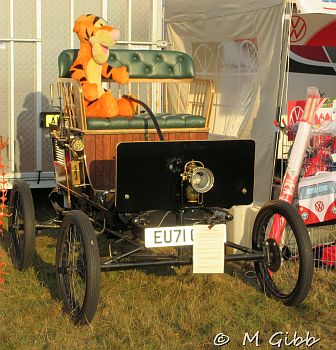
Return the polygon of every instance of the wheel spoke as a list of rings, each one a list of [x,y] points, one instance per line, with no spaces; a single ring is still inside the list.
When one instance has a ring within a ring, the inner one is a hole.
[[[23,259],[24,249],[24,232],[23,221],[22,200],[20,195],[18,192],[15,194],[15,198],[13,208],[12,229],[11,233],[12,235],[14,248],[18,263],[21,263]]]
[[[283,300],[284,303],[290,305],[296,305],[302,301],[307,294],[311,284],[312,278],[313,266],[311,245],[305,225],[294,207],[287,203],[279,200],[268,203],[260,210],[257,216],[253,232],[253,240],[252,244],[255,249],[268,251],[269,261],[263,261],[255,263],[256,272],[259,282],[267,293]]]
[[[80,313],[83,306],[85,296],[86,284],[86,268],[82,238],[76,226],[70,224],[63,248],[63,253],[62,266],[66,272],[63,277],[64,279],[66,292],[71,308],[71,314],[75,316]]]
[[[34,204],[32,194],[28,185],[26,182],[19,180],[14,183],[11,193],[9,203],[10,215],[8,223],[11,242],[10,249],[10,254],[14,267],[19,270],[24,270],[28,268],[32,265],[35,251],[35,242],[36,226]]]
[[[77,210],[73,210],[66,214],[61,225],[61,232],[58,238],[56,251],[57,251],[56,261],[57,267],[56,281],[59,292],[63,300],[64,310],[72,319],[76,323],[88,323],[93,319],[98,305],[100,281],[100,264],[98,246],[95,232],[91,223],[88,217],[84,212]]]
[[[281,266],[277,272],[271,274],[270,278],[274,288],[279,294],[284,296],[292,293],[295,289],[298,278],[298,274],[299,264],[289,261],[285,261],[281,253],[282,259]],[[283,247],[287,247],[291,250],[294,248],[297,252],[297,243],[295,238],[293,234],[292,228],[288,223],[283,232],[280,247],[282,252]],[[265,240],[269,239],[272,225],[270,223],[274,223],[274,215],[273,218],[268,222],[267,229],[264,233]]]

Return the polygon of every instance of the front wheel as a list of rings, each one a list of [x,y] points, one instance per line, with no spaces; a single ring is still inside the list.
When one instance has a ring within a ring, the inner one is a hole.
[[[276,200],[265,204],[260,210],[256,218],[253,229],[252,238],[252,246],[254,250],[263,251],[267,254],[268,258],[263,261],[255,262],[255,268],[258,280],[261,286],[267,294],[275,297],[281,300],[284,304],[293,306],[301,303],[306,297],[311,286],[313,274],[313,260],[312,247],[308,232],[301,218],[293,206],[281,200]],[[280,234],[275,231],[281,230]]]
[[[14,184],[10,194],[9,207],[9,219],[8,224],[10,244],[10,248],[9,250],[12,262],[14,267],[19,270],[25,270],[31,266],[32,266],[35,250],[36,230],[36,226],[34,204],[31,190],[26,182],[19,180],[14,183]]]
[[[94,229],[87,215],[83,212],[79,210],[74,210],[65,215],[61,227],[61,231],[57,241],[56,254],[56,279],[58,291],[60,296],[63,301],[64,310],[71,318],[75,324],[86,324],[91,322],[95,314],[98,305],[100,285],[100,262],[98,245]]]

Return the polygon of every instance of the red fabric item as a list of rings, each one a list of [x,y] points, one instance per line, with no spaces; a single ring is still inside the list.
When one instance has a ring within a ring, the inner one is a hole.
[[[325,264],[331,266],[332,266],[336,265],[336,245],[332,246],[326,247],[324,247],[322,253],[322,257],[321,261]]]

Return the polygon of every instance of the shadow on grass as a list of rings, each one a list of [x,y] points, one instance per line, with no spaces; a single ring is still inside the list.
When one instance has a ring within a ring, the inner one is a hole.
[[[254,287],[256,287],[256,289],[260,289],[259,283],[258,283],[253,263],[239,262],[231,262],[225,264],[225,273],[233,277],[237,277],[244,281],[246,283]]]
[[[45,256],[51,254],[55,256],[55,249],[56,241],[51,242],[49,238],[56,240],[58,235],[58,229],[44,229],[37,232],[37,239],[41,240],[37,243],[37,247],[34,259],[34,267],[37,277],[41,284],[47,288],[52,298],[56,300],[59,300],[56,283],[56,269],[55,264],[45,260]],[[56,217],[56,215],[48,197],[51,189],[40,189],[32,191],[34,199],[35,209],[35,217],[37,222],[41,224],[51,220]],[[53,253],[50,253],[50,249],[52,249]]]
[[[36,252],[34,258],[33,263],[33,267],[36,273],[36,275],[41,284],[42,285],[49,289],[51,295],[53,299],[58,299],[58,297],[56,285],[56,281],[55,266],[43,260]],[[10,257],[9,251],[11,242],[8,232],[5,232],[4,236],[0,238],[0,243],[3,250]]]
[[[33,265],[36,272],[36,275],[42,286],[44,286],[49,290],[50,294],[53,299],[59,300],[56,284],[56,274],[55,265],[49,263],[44,260],[37,254],[35,254],[34,263]]]
[[[174,268],[167,266],[156,267],[152,266],[154,267],[148,267],[140,269],[144,272],[144,273],[148,275],[165,276],[176,276],[177,274]]]

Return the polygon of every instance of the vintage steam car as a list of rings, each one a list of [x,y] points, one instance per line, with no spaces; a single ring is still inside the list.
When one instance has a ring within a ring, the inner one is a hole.
[[[213,83],[209,80],[195,79],[192,59],[184,53],[172,51],[150,51],[110,50],[110,61],[114,66],[123,65],[128,67],[130,79],[125,91],[115,91],[140,103],[134,118],[91,118],[85,115],[81,85],[76,80],[69,78],[69,69],[77,54],[77,50],[65,50],[59,57],[60,76],[57,86],[59,101],[59,118],[49,125],[52,146],[56,185],[49,197],[57,216],[49,222],[36,222],[32,197],[29,187],[24,181],[16,181],[11,192],[9,228],[11,240],[11,257],[16,268],[23,270],[32,265],[35,248],[35,231],[52,228],[59,230],[56,252],[56,281],[65,312],[78,324],[88,323],[94,318],[98,304],[101,272],[106,271],[153,266],[173,266],[192,265],[195,272],[223,272],[224,262],[241,260],[254,262],[257,277],[262,290],[289,305],[297,305],[306,297],[312,281],[313,262],[311,244],[303,221],[291,205],[280,201],[269,202],[259,211],[253,227],[251,249],[232,242],[226,237],[225,223],[233,218],[228,209],[235,205],[247,205],[253,200],[255,146],[253,141],[232,139],[217,141],[208,141],[208,126],[213,96]],[[275,216],[281,216],[286,222],[280,241],[275,239],[273,221]],[[210,248],[215,246],[223,260],[211,263]],[[230,247],[240,252],[235,254],[225,254],[225,247]],[[103,251],[99,242],[105,236],[108,249]],[[174,249],[160,251],[168,246]],[[146,105],[151,104],[154,113]]]

